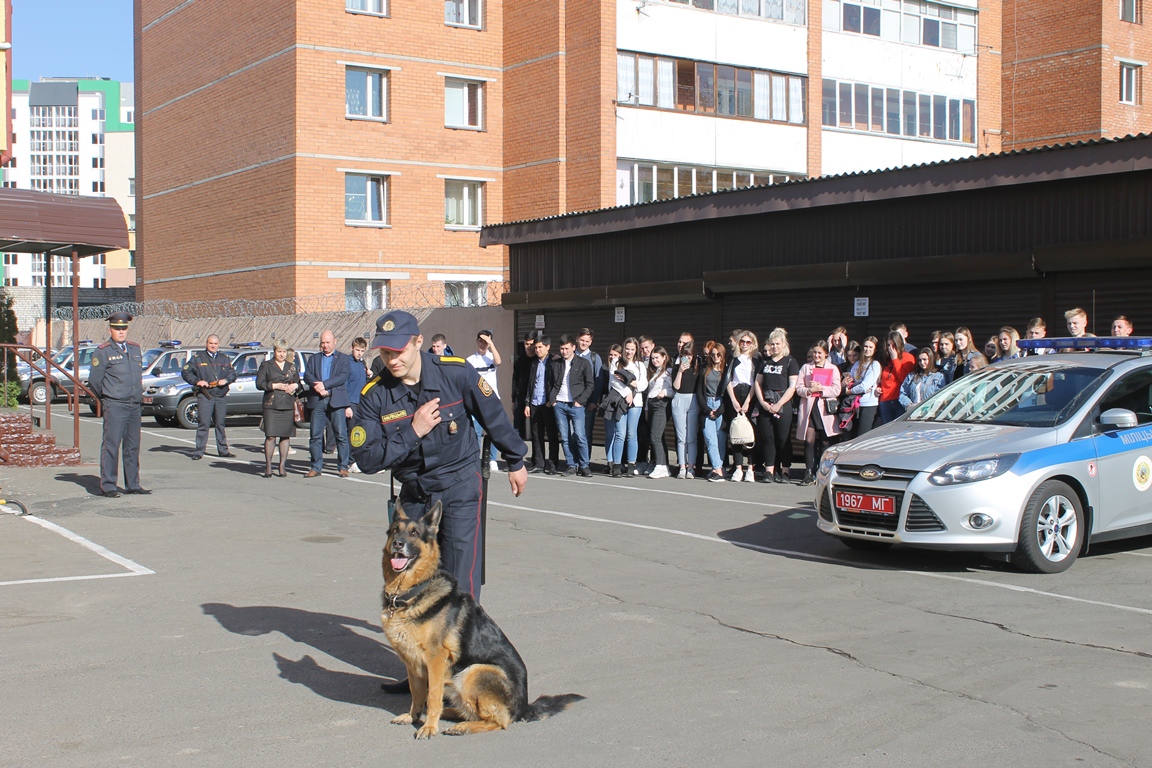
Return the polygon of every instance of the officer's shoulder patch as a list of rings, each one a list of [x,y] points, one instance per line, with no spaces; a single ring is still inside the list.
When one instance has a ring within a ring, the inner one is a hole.
[[[94,354],[91,358],[90,363],[91,366],[94,367],[98,366],[100,363],[100,358]]]
[[[478,380],[478,386],[480,390],[484,395],[486,397],[492,396],[494,394],[492,388],[486,380],[481,376]]]
[[[350,443],[352,447],[359,448],[366,442],[366,432],[364,428],[360,426],[355,426],[350,433]]]
[[[464,365],[466,364],[466,359],[454,356],[440,356],[438,359],[441,364]]]
[[[369,380],[361,390],[361,396],[368,394],[370,390],[374,387],[380,382],[382,374],[378,374]]]
[[[126,344],[130,346],[140,347],[138,346],[140,346],[137,342],[127,341]]]
[[[98,346],[98,349],[103,349],[107,348],[111,346],[111,341],[106,341],[104,342]]]

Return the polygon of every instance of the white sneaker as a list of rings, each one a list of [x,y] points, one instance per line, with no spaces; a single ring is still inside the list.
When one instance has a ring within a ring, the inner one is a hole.
[[[499,467],[498,466],[498,462],[495,460],[490,460],[490,464],[489,464],[491,472],[492,471],[498,471]]]
[[[349,472],[355,474],[362,473],[355,462],[352,462],[348,469]]]
[[[669,473],[666,465],[658,464],[651,471],[648,475],[649,478],[654,479],[661,479],[670,477],[670,473]]]
[[[695,479],[694,470],[690,468],[687,468],[685,476],[684,474],[685,479],[691,480]]]
[[[744,471],[744,482],[748,482],[755,483],[755,475],[753,469],[750,468]]]
[[[677,475],[677,479],[687,479],[688,475],[688,471],[685,466],[681,466]]]
[[[737,467],[733,471],[731,478],[731,482],[741,482],[743,478],[743,473],[741,468]]]

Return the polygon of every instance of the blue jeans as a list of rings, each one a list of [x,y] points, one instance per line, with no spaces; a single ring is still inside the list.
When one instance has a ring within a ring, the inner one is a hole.
[[[878,414],[877,425],[881,425],[889,423],[897,418],[905,412],[904,406],[897,400],[891,400],[889,401],[881,401],[878,405]]]
[[[585,413],[584,408],[568,403],[557,401],[554,406],[554,411],[561,445],[569,467],[585,467],[589,465],[589,457],[588,446],[585,430]]]
[[[479,421],[473,418],[473,424],[477,438],[478,444],[482,449],[483,443],[484,430]],[[497,461],[499,453],[494,442],[490,446],[490,461]]]
[[[711,466],[714,472],[722,471],[727,438],[723,422],[724,403],[722,397],[706,398],[707,409],[716,411],[716,417],[710,418],[707,411],[702,416],[704,420],[703,432],[705,445]]]
[[[623,446],[623,440],[619,441],[618,452],[615,437],[621,420],[605,418],[604,422],[605,430],[605,439],[606,461],[611,464],[618,464],[620,463]]]
[[[697,435],[699,424],[699,406],[694,394],[688,393],[676,393],[672,401],[672,412],[677,444],[677,462],[679,466],[694,466],[696,462],[697,448]]]
[[[350,463],[350,448],[347,421],[344,408],[329,408],[329,399],[322,399],[311,414],[309,447],[312,471],[322,472],[323,460],[323,444],[326,425],[331,423],[337,446],[338,470],[346,470]]]
[[[616,463],[620,463],[625,454],[624,445],[627,440],[627,462],[635,464],[638,452],[637,427],[643,406],[635,406],[630,408],[622,422],[617,424],[614,436],[613,451]]]

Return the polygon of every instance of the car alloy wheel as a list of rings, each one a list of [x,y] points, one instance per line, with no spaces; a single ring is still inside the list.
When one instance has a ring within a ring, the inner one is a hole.
[[[177,411],[177,419],[181,427],[188,429],[196,429],[198,425],[198,409],[197,402],[195,397],[187,397],[178,404]]]
[[[1057,573],[1068,569],[1077,558],[1083,541],[1084,515],[1080,499],[1073,489],[1061,481],[1051,480],[1040,485],[1030,498],[1021,521],[1018,545],[1011,558],[1014,565],[1023,570],[1036,573]]]
[[[42,405],[46,403],[48,398],[48,387],[45,381],[39,381],[32,384],[28,391],[29,402],[36,405]]]

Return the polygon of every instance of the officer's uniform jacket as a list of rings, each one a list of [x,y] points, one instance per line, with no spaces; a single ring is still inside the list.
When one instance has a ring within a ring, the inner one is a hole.
[[[395,478],[404,483],[414,482],[425,492],[445,490],[457,482],[462,471],[476,472],[478,465],[479,445],[469,416],[474,416],[488,433],[508,464],[509,472],[522,468],[527,447],[509,421],[499,398],[476,370],[457,357],[439,357],[422,351],[419,396],[386,369],[369,381],[363,388],[351,436],[352,453],[358,467],[369,474],[392,468]],[[419,407],[438,396],[441,421],[427,436],[419,438],[413,429],[412,416]]]
[[[93,353],[90,364],[89,388],[100,398],[141,404],[143,395],[142,378],[142,352],[138,344],[130,341],[126,342],[126,351],[122,352],[116,343],[110,340],[100,345]]]
[[[187,364],[183,367],[181,375],[186,382],[194,387],[198,381],[205,381],[211,383],[224,379],[230,384],[236,380],[237,376],[229,356],[218,351],[213,359],[206,350],[199,351],[192,355]],[[229,386],[197,389],[197,393],[209,397],[223,398],[228,394]]]

